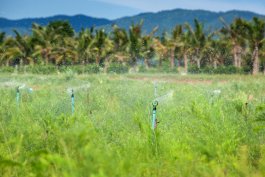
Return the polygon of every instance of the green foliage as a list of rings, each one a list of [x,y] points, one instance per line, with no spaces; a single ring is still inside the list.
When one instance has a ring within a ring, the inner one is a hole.
[[[145,34],[142,29],[144,24],[143,19],[136,23],[132,23],[127,31],[114,24],[112,32],[108,33],[103,29],[83,29],[76,37],[69,22],[65,21],[55,21],[50,23],[46,26],[41,26],[37,24],[32,24],[32,35],[24,36],[14,29],[15,37],[5,37],[4,33],[0,33],[0,66],[12,66],[19,65],[19,72],[42,73],[46,74],[58,72],[65,72],[69,66],[73,66],[74,70],[79,74],[84,73],[98,73],[100,70],[99,66],[104,66],[104,72],[110,72],[125,73],[131,69],[126,66],[133,68],[134,71],[140,67],[140,72],[152,72],[156,71],[164,73],[176,73],[180,69],[177,67],[183,67],[186,74],[189,71],[193,73],[230,74],[249,72],[253,74],[258,74],[264,65],[263,59],[265,55],[264,40],[265,23],[263,19],[255,17],[251,22],[237,18],[229,25],[222,19],[224,27],[219,31],[211,33],[205,32],[204,22],[195,19],[193,27],[187,23],[175,26],[170,33],[165,32],[161,37],[155,37],[158,27],[153,28],[149,34]],[[170,64],[163,65],[168,59]],[[142,60],[145,66],[139,66]],[[96,63],[97,67],[89,65]],[[47,65],[47,69],[44,69],[43,65]],[[179,63],[176,67],[176,59]],[[123,63],[119,67],[117,63]],[[84,65],[84,67],[79,67],[79,65]],[[193,66],[197,64],[197,68]],[[56,67],[49,67],[53,65]]]
[[[73,37],[74,35],[74,30],[71,25],[68,21],[53,21],[48,24],[47,29],[48,33],[52,31],[56,31],[57,34],[61,34],[64,37]]]
[[[129,69],[130,68],[126,65],[125,65],[118,63],[111,63],[109,67],[108,68],[107,72],[110,73],[118,73],[116,74],[128,73]]]
[[[0,173],[2,177],[23,176],[92,176],[187,176],[264,176],[265,172],[264,121],[264,98],[265,80],[263,76],[237,76],[221,75],[217,76],[203,75],[181,76],[172,74],[156,75],[145,75],[141,74],[133,75],[77,75],[66,80],[70,73],[56,75],[1,75],[0,84]],[[153,80],[158,81],[158,95],[165,95],[170,90],[174,91],[171,98],[160,102],[156,110],[159,122],[157,129],[153,132],[150,127],[151,111],[151,104],[154,98]],[[15,88],[22,83],[33,88],[33,92],[28,92],[26,88],[20,90],[21,98],[19,106],[15,100],[16,92]],[[71,114],[71,97],[67,92],[67,88],[73,88],[75,92],[75,113]],[[218,88],[222,91],[217,96],[213,91]],[[89,83],[91,87],[82,87]]]
[[[95,64],[89,64],[85,65],[80,65],[72,66],[68,67],[70,68],[75,72],[78,74],[96,74],[100,72],[100,66],[99,66]]]
[[[207,66],[199,69],[196,65],[192,65],[191,67],[190,65],[189,71],[190,73],[195,74],[203,73],[204,74],[248,74],[249,72],[249,68],[237,68],[233,66],[221,66],[216,68],[216,69],[212,67]]]
[[[164,61],[161,66],[156,66],[148,68],[145,68],[147,67],[143,65],[139,67],[139,72],[142,73],[154,73],[152,74],[157,73],[178,73],[178,67],[173,67],[175,68],[171,69],[170,64],[168,61]]]
[[[57,69],[57,67],[53,65],[43,66],[45,65],[39,65],[35,66],[29,66],[26,68],[26,72],[36,74],[51,74],[56,73]]]
[[[0,67],[0,72],[3,73],[10,73],[14,72],[15,68],[14,70],[14,67]]]

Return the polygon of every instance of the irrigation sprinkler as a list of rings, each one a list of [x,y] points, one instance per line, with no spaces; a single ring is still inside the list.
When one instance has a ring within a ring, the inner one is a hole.
[[[18,86],[16,89],[16,100],[17,106],[19,106],[20,94],[20,88]]]
[[[152,103],[153,108],[152,109],[151,127],[153,131],[154,130],[157,128],[157,125],[159,122],[157,118],[157,107],[159,102],[160,104],[165,101],[167,101],[173,97],[173,90],[171,90],[166,94],[158,97],[157,90],[157,84],[155,81],[154,86],[154,94],[155,98]]]
[[[216,90],[211,91],[210,96],[210,104],[214,104],[216,100],[217,99],[218,99],[221,94],[222,91],[220,89],[216,89]]]
[[[151,104],[153,105],[152,118],[152,128],[154,131],[157,126],[157,122],[158,124],[156,115],[157,111],[158,101],[155,101]]]
[[[72,88],[71,98],[72,112],[73,115],[74,113],[74,90]]]
[[[22,85],[17,87],[16,90],[16,100],[18,107],[19,105],[21,96],[21,92],[25,87],[26,89],[26,85],[24,84]],[[33,89],[31,88],[27,88],[27,91],[30,93],[34,92],[33,91]]]
[[[88,90],[90,87],[90,83],[76,87],[73,87],[67,88],[67,93],[70,94],[71,100],[72,114],[74,114],[75,110],[75,93],[76,93],[82,90]],[[89,99],[89,96],[86,97]]]

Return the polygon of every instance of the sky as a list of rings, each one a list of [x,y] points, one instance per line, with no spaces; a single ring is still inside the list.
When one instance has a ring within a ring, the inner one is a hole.
[[[163,10],[168,10],[177,8],[190,9],[201,9],[215,11],[242,10],[252,11],[261,14],[265,14],[265,0],[0,0],[0,17],[11,19],[31,18],[36,17],[46,17],[60,14],[61,15],[70,15],[83,14],[88,16],[104,18],[111,19],[122,18],[120,17],[135,15],[144,12],[155,12]]]

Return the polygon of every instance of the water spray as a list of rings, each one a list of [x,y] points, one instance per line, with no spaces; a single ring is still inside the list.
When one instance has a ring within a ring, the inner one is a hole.
[[[16,98],[17,106],[19,106],[20,94],[20,87],[17,87],[16,90]]]
[[[154,95],[156,99],[157,96],[157,82],[155,82],[154,85]]]

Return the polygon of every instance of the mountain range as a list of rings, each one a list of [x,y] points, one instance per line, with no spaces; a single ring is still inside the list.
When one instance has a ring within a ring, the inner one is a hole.
[[[131,24],[141,22],[139,21],[144,20],[143,27],[143,33],[149,33],[153,28],[158,26],[159,28],[158,35],[165,31],[171,31],[176,24],[181,24],[188,23],[192,24],[195,18],[204,23],[207,30],[211,30],[218,29],[224,25],[219,21],[221,16],[229,25],[234,19],[239,17],[247,20],[251,20],[255,16],[265,19],[265,15],[263,15],[248,11],[240,11],[236,10],[224,12],[215,12],[203,10],[195,10],[175,9],[171,10],[162,11],[155,13],[142,13],[138,15],[125,17],[113,20],[110,20],[102,18],[96,18],[83,15],[77,15],[73,16],[61,15],[43,18],[31,18],[16,20],[11,20],[3,18],[0,18],[0,31],[8,34],[9,35],[13,35],[13,29],[17,30],[23,34],[27,34],[31,32],[31,27],[32,23],[37,23],[41,25],[47,25],[50,21],[63,20],[69,21],[77,33],[83,28],[88,28],[94,26],[97,28],[103,28],[109,31],[114,23],[123,28],[128,29]]]

